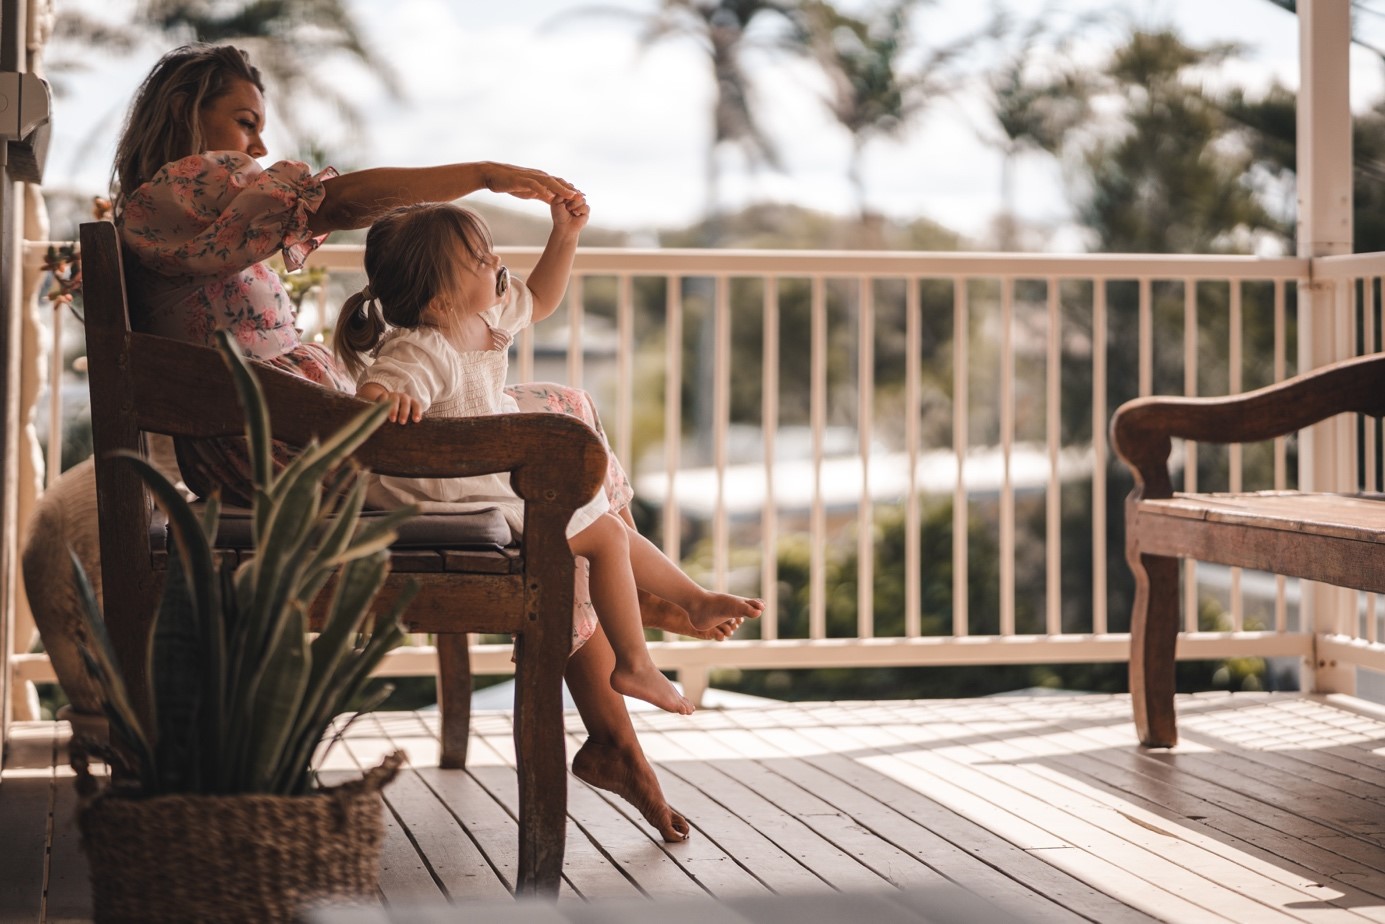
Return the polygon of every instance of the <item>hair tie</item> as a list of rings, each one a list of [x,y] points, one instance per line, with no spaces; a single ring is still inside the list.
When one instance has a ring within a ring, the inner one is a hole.
[[[358,313],[363,316],[368,316],[368,305],[375,297],[368,283],[360,291],[361,301],[358,309]]]

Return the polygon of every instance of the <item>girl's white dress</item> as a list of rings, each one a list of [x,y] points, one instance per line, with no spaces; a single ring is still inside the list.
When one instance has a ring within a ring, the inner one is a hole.
[[[532,295],[523,281],[513,277],[504,300],[481,314],[492,331],[493,347],[487,350],[459,352],[433,327],[391,330],[378,348],[373,363],[362,373],[359,384],[374,383],[389,391],[405,393],[422,402],[424,417],[463,417],[520,412],[515,399],[505,392],[509,346],[516,334],[532,322]],[[391,508],[414,502],[425,510],[452,510],[478,503],[500,506],[516,535],[522,531],[523,504],[509,484],[509,472],[461,478],[408,478],[372,475],[367,498],[374,507]],[[606,492],[600,489],[592,499],[575,512],[566,532],[570,539],[611,508]]]

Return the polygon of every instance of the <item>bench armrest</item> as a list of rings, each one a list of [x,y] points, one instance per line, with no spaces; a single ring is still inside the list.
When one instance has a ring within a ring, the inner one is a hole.
[[[594,496],[606,473],[607,455],[600,438],[580,420],[561,414],[529,413],[455,419],[427,419],[404,427],[386,423],[357,451],[354,458],[377,473],[406,477],[454,477],[509,471],[516,493],[528,501],[574,510]],[[213,349],[146,334],[89,331],[89,339],[119,336],[129,337],[130,383],[139,429],[182,436],[209,437],[243,434],[244,422],[233,380],[220,355]],[[274,438],[298,445],[334,432],[363,411],[366,402],[259,363],[254,370],[267,399]]]
[[[1167,463],[1174,438],[1224,444],[1257,442],[1285,435],[1342,413],[1358,413],[1375,416],[1385,414],[1385,354],[1375,354],[1329,365],[1250,392],[1213,398],[1146,397],[1128,401],[1118,409],[1111,422],[1111,442],[1114,449],[1135,475],[1137,493],[1144,498],[1170,497],[1173,491]]]

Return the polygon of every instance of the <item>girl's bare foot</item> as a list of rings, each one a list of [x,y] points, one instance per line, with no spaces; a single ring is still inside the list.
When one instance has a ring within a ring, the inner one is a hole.
[[[666,711],[686,715],[691,714],[694,710],[693,704],[679,693],[676,687],[650,661],[643,667],[629,667],[618,664],[610,677],[611,686],[616,692],[648,702]]]
[[[695,627],[686,610],[660,597],[641,590],[639,596],[642,624],[647,628],[659,629],[690,637],[714,641],[723,641],[731,637],[743,622],[744,617],[728,618],[708,628]]]
[[[687,609],[692,626],[707,629],[730,620],[750,618],[758,618],[764,610],[765,605],[763,600],[713,592],[706,592]]]
[[[633,805],[667,842],[674,843],[687,840],[691,829],[687,820],[668,805],[653,770],[641,755],[636,755],[612,745],[600,744],[588,739],[572,759],[572,774],[590,785],[613,793]]]

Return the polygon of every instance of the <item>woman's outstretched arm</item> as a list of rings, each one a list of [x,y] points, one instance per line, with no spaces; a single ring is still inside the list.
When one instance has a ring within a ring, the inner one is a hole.
[[[494,162],[474,162],[419,168],[374,168],[351,172],[324,181],[325,199],[309,219],[309,227],[314,234],[365,227],[389,209],[420,202],[448,202],[484,189],[525,199],[538,199],[550,203],[557,199],[567,199],[579,194],[573,185],[542,171]]]

